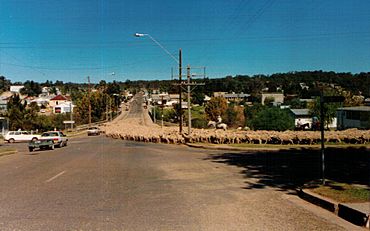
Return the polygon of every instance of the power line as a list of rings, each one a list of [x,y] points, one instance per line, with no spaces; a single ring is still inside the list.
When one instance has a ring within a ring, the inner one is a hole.
[[[16,64],[3,62],[0,62],[0,63],[4,65],[8,65],[20,67],[29,68],[37,70],[37,69],[48,70],[99,70],[112,68],[116,68],[116,66],[97,67],[84,67],[66,68],[57,68],[43,67],[39,66],[23,65]]]

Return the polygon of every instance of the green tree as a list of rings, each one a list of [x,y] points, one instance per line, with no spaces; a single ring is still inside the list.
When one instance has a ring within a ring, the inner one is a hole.
[[[8,81],[4,76],[0,76],[0,93],[6,91],[8,91],[10,87],[11,83],[9,79]]]
[[[244,109],[245,125],[249,127],[252,127],[252,120],[256,117],[258,113],[266,108],[267,107],[259,103],[256,103],[251,106],[245,105]]]
[[[27,108],[24,113],[23,124],[23,129],[28,130],[33,130],[40,129],[38,122],[38,113],[40,109],[37,103],[33,102],[27,106]]]
[[[323,109],[324,117],[323,119],[326,126],[328,129],[329,124],[331,124],[336,116],[336,109],[340,107],[340,103],[324,103],[323,105]],[[320,97],[316,97],[315,101],[312,103],[311,103],[308,105],[310,113],[312,116],[316,116],[319,120],[320,121],[322,121],[320,110],[321,105],[320,101]]]
[[[113,81],[113,83],[108,83],[106,86],[106,88],[105,93],[109,95],[118,94],[120,94],[121,91],[120,86],[116,81]],[[101,84],[104,84],[104,82],[101,82]]]
[[[227,109],[226,109],[224,118],[222,122],[223,122],[230,126],[234,125],[239,126],[235,123],[237,123],[237,111],[235,109],[234,105],[228,105]]]
[[[23,95],[34,96],[38,96],[42,91],[40,84],[36,82],[32,81],[26,81],[24,84],[24,88],[21,89],[20,92]]]
[[[227,102],[225,98],[221,97],[212,97],[205,107],[205,111],[208,119],[215,121],[216,121],[218,116],[220,116],[222,117],[225,113],[227,109]]]
[[[192,104],[194,104],[203,105],[205,94],[202,92],[195,91],[192,95],[191,102],[192,100]]]
[[[86,93],[82,97],[82,98],[76,101],[76,106],[74,114],[75,114],[75,119],[78,124],[85,124],[89,122],[88,120],[89,116],[89,102],[91,105],[91,121],[93,122],[97,122],[103,120],[105,120],[107,115],[106,116],[107,105],[108,105],[112,106],[107,110],[112,111],[117,110],[114,108],[118,105],[114,105],[114,99],[108,96],[107,94],[99,92],[95,92],[91,93],[90,99],[87,93]]]
[[[57,93],[57,88],[54,86],[50,88],[49,93],[52,94],[56,95]]]
[[[272,107],[270,108],[266,108],[259,112],[257,114],[253,120],[252,118],[251,124],[253,129],[258,130],[269,130],[282,131],[292,129],[294,128],[294,120],[289,114],[287,111],[276,107]]]
[[[25,110],[26,104],[22,102],[18,94],[14,94],[16,95],[11,96],[7,104],[7,108],[9,121],[9,126],[10,130],[15,130],[22,129],[24,124],[23,123],[24,116],[25,114]]]
[[[291,99],[290,101],[285,102],[286,105],[290,105],[290,108],[295,109],[302,109],[307,108],[307,102],[303,101],[302,103],[298,98],[293,98],[295,99]]]
[[[266,97],[264,101],[264,105],[271,106],[272,104],[275,100],[275,98],[270,96],[268,97]]]

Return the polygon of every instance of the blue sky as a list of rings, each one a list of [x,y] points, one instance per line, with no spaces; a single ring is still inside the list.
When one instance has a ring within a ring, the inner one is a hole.
[[[70,82],[86,82],[89,75],[94,83],[103,79],[107,81],[167,79],[171,79],[171,67],[177,68],[177,63],[148,37],[137,38],[132,35],[136,32],[147,33],[157,40],[172,54],[177,57],[179,48],[183,50],[183,65],[206,66],[207,76],[211,78],[217,78],[229,75],[245,74],[249,75],[306,70],[321,70],[358,73],[370,71],[370,1],[366,0],[349,1],[345,0],[198,0],[177,1],[165,0],[160,1],[150,0],[47,0],[0,0],[0,74],[13,81],[35,80],[41,82],[48,80]]]

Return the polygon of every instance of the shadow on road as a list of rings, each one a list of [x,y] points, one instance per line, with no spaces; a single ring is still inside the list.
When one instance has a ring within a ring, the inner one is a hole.
[[[254,178],[258,181],[246,181],[245,189],[260,188],[264,188],[267,186],[274,187],[280,190],[290,190],[309,182],[321,178],[321,154],[320,150],[308,149],[290,149],[271,152],[261,151],[256,151],[237,153],[227,153],[211,155],[206,159],[214,162],[237,166],[244,169],[240,172],[247,178]],[[329,148],[325,150],[325,160],[326,168],[325,172],[326,178],[334,181],[353,184],[369,185],[370,180],[369,171],[370,154],[369,149],[363,148]]]

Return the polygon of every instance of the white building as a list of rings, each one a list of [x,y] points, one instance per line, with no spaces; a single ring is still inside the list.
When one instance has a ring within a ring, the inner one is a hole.
[[[312,128],[312,124],[313,120],[312,121],[312,116],[309,111],[309,109],[290,109],[292,115],[293,115],[295,122],[296,127],[298,125],[309,124],[309,128]],[[337,127],[337,118],[335,117],[332,122],[327,126],[332,129],[338,128]]]
[[[261,100],[262,105],[265,105],[265,101],[266,99],[270,99],[272,100],[272,104],[275,106],[276,106],[280,105],[284,103],[284,94],[282,93],[262,93],[262,102]]]
[[[74,110],[72,109],[76,106],[72,104],[72,102],[68,101],[70,102],[64,102],[60,104],[53,106],[53,113],[56,114],[60,114],[69,113]]]
[[[25,87],[22,85],[18,85],[20,86],[10,86],[10,92],[19,94],[21,89]]]

